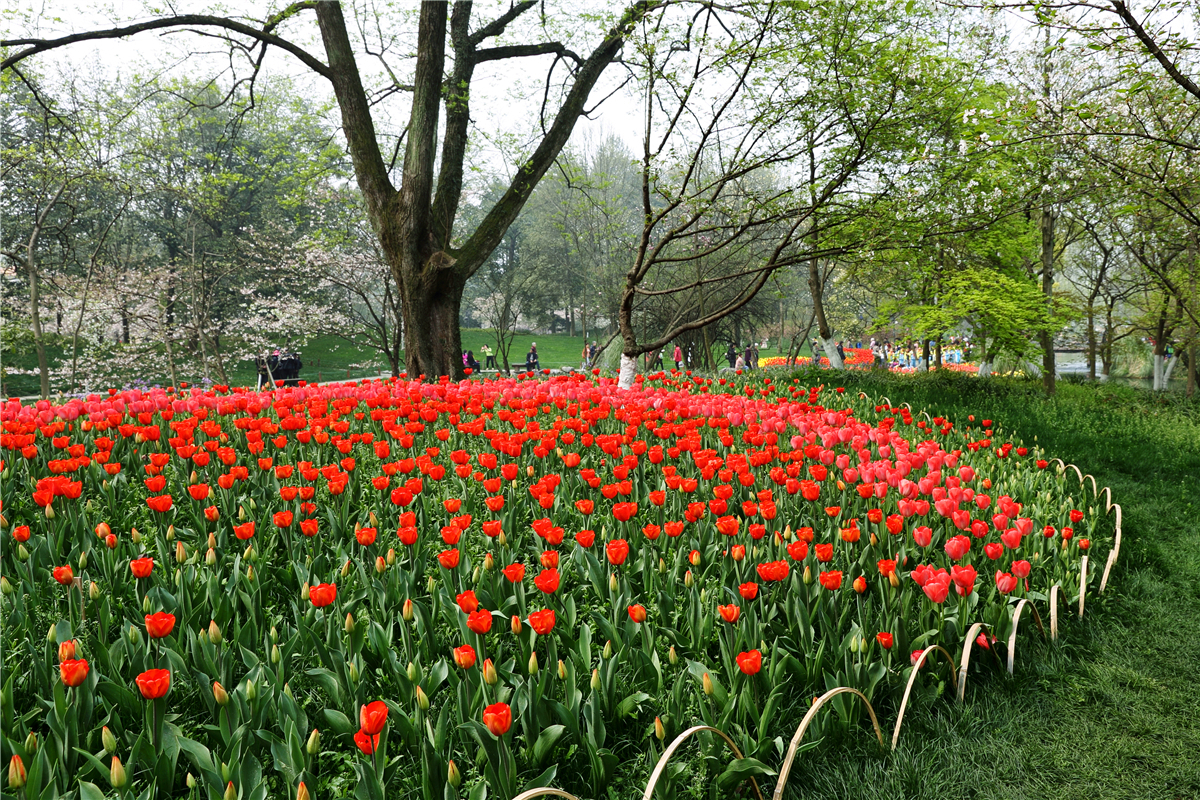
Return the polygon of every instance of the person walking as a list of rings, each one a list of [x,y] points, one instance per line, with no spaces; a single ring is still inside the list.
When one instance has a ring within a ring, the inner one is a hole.
[[[681,370],[683,365],[683,352],[681,346],[677,343],[673,352],[673,358],[677,370]]]
[[[838,340],[836,348],[839,358],[842,362],[844,366],[845,363],[845,353],[842,340]]]
[[[734,345],[731,341],[725,355],[731,369],[735,367],[737,355]]]
[[[743,362],[746,369],[754,369],[754,362],[752,358],[753,350],[752,344],[747,343],[743,353]]]

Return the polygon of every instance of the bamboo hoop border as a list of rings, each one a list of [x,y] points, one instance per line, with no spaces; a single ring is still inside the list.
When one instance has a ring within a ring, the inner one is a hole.
[[[833,697],[845,693],[852,693],[861,699],[866,706],[881,748],[885,746],[881,729],[873,706],[862,692],[850,687],[836,687],[823,694],[813,704],[802,720],[790,743],[783,763],[780,768],[778,780],[771,800],[781,800],[792,764],[796,757],[799,744],[818,711]],[[650,800],[649,788],[642,800]]]
[[[899,735],[905,712],[912,688],[923,664],[930,653],[936,650],[944,654],[949,664],[953,667],[953,656],[943,646],[934,644],[929,646],[924,649],[913,667],[904,692],[892,738],[891,750],[893,751],[897,748]],[[957,676],[952,667],[950,674],[953,686],[957,691]]]
[[[656,764],[643,795],[643,800],[651,800],[655,788],[667,764],[678,749],[688,738],[701,732],[708,731],[716,733],[729,747],[733,752],[736,759],[740,759],[744,757],[734,741],[726,733],[715,727],[706,725],[697,725],[686,730],[674,739],[664,752]],[[751,782],[754,787],[758,800],[764,800],[761,790],[756,780],[751,776]],[[521,795],[513,800],[523,800]]]

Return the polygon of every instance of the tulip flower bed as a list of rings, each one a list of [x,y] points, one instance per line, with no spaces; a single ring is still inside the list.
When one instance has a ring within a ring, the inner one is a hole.
[[[916,693],[932,699],[946,674],[925,651],[935,644],[954,652],[979,630],[979,649],[1004,650],[1021,599],[1045,606],[1054,585],[1072,603],[1100,578],[1081,569],[1089,549],[1107,549],[1112,537],[1101,512],[1069,497],[1063,472],[987,420],[918,419],[907,409],[757,376],[749,383],[658,373],[623,391],[610,379],[573,377],[431,384],[400,381],[288,388],[265,394],[226,388],[115,393],[52,405],[2,406],[3,709],[0,730],[9,783],[33,797],[78,796],[247,798],[336,796],[511,797],[528,788],[555,785],[592,798],[640,758],[657,759],[667,739],[698,723],[725,730],[745,757],[707,782],[720,794],[781,764],[784,743],[815,696],[849,686],[874,703],[896,709],[917,668]],[[864,712],[844,694],[817,725],[857,726]],[[705,739],[701,770],[726,761],[720,741]],[[692,780],[669,769],[658,785]]]

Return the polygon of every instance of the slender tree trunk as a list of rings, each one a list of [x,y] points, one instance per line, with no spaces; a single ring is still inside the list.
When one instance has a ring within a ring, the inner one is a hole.
[[[1054,261],[1055,235],[1055,214],[1049,206],[1042,209],[1041,222],[1041,234],[1042,286],[1048,320],[1053,311]],[[1056,389],[1056,369],[1053,336],[1048,327],[1039,332],[1039,340],[1043,350],[1042,369],[1043,386],[1047,396],[1054,396]]]
[[[832,332],[828,322],[823,303],[823,283],[818,259],[813,258],[808,260],[808,280],[820,342],[831,367],[835,369],[843,369],[844,365],[836,350],[836,344],[832,338]],[[814,363],[819,357],[814,353]]]
[[[936,340],[935,357],[935,365],[938,370],[942,370],[943,363],[942,336],[939,334]]]
[[[176,364],[174,356],[169,325],[165,321],[165,306],[163,312],[160,316],[160,329],[163,336],[164,347],[167,357],[172,386],[178,386],[179,382],[176,368]]]
[[[1197,380],[1197,347],[1194,341],[1196,334],[1195,328],[1193,330],[1193,343],[1189,346],[1187,354],[1188,362],[1186,393],[1189,398],[1194,397],[1195,395]]]
[[[47,399],[49,395],[49,368],[40,315],[40,295],[38,274],[32,246],[28,252],[26,264],[28,275],[30,299],[31,326],[38,362],[40,381],[40,394],[43,399]]]
[[[1095,296],[1094,292],[1089,298],[1087,306],[1087,362],[1089,379],[1094,382],[1097,378],[1097,346],[1095,326],[1095,310],[1094,308]]]

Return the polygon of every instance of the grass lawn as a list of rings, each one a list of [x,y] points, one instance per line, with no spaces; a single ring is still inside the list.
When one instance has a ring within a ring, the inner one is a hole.
[[[1030,630],[1021,637],[1015,677],[999,674],[969,683],[965,705],[945,698],[906,717],[897,752],[882,754],[867,729],[799,756],[789,783],[789,798],[1164,798],[1200,798],[1200,697],[1194,686],[1200,659],[1200,404],[1121,387],[1060,383],[1058,397],[1047,401],[1035,383],[978,379],[954,375],[898,376],[848,372],[834,383],[961,420],[969,413],[991,418],[1095,476],[1123,508],[1123,548],[1107,593],[1090,601],[1083,621],[1069,614],[1058,644],[1041,643]],[[802,373],[801,383],[831,382],[831,373]],[[895,721],[894,709],[884,710],[885,726]]]

